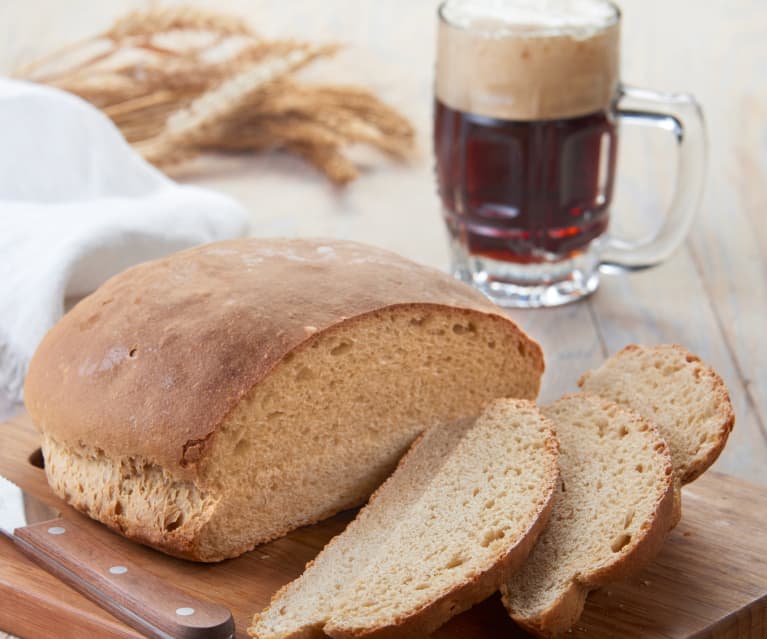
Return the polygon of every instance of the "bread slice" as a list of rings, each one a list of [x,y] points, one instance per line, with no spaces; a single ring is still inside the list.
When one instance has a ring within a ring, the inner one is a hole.
[[[306,569],[302,576],[277,592],[268,608],[255,616],[249,634],[259,639],[283,639],[303,637],[423,637],[453,616],[493,593],[507,576],[524,560],[546,521],[558,475],[556,439],[547,421],[533,403],[520,400],[499,400],[489,405],[476,421],[464,420],[425,432],[403,459],[392,476],[380,487],[346,530],[331,541]]]
[[[555,426],[560,444],[560,482],[549,522],[524,565],[501,588],[503,602],[512,618],[526,630],[540,637],[553,637],[569,629],[581,615],[587,592],[636,572],[659,551],[673,516],[672,465],[667,446],[657,431],[637,414],[596,396],[576,394],[566,396],[542,409]]]
[[[582,376],[578,383],[584,391],[602,396],[624,406],[629,406],[651,421],[667,442],[670,448],[675,475],[683,485],[699,477],[718,458],[734,425],[735,416],[727,389],[721,378],[695,355],[679,345],[640,346],[629,345],[606,360],[601,367]]]
[[[542,350],[497,307],[470,286],[390,252],[352,242],[248,238],[202,246],[126,270],[77,305],[47,335],[30,364],[24,395],[28,410],[42,431],[47,477],[55,492],[80,510],[129,537],[176,556],[213,562],[240,554],[252,547],[366,501],[423,429],[479,414],[484,404],[498,397],[536,398],[543,369]]]

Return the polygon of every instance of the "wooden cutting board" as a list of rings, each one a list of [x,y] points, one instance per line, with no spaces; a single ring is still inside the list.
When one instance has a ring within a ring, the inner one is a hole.
[[[684,519],[672,533],[658,558],[639,576],[591,594],[582,619],[567,637],[585,639],[684,639],[764,639],[767,635],[767,490],[724,475],[709,473],[684,491]],[[177,560],[125,540],[72,510],[50,493],[41,466],[37,433],[26,414],[0,425],[0,473],[43,500],[61,509],[64,516],[79,518],[126,556],[125,563],[136,563],[195,595],[229,606],[234,615],[238,639],[247,637],[246,629],[253,613],[263,607],[280,586],[299,575],[307,561],[354,516],[346,512],[319,525],[305,528],[238,558],[210,566]],[[19,555],[9,540],[0,537],[0,629],[28,639],[53,636],[63,639],[96,636],[106,639],[138,638],[136,633]],[[497,595],[449,622],[434,635],[435,639],[498,638],[510,639],[526,637],[507,617]]]

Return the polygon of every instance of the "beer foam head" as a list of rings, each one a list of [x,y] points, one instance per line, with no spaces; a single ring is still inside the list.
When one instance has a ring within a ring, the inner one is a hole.
[[[512,35],[540,36],[567,35],[577,38],[587,38],[615,22],[618,15],[617,9],[610,3],[602,0],[449,0],[442,7],[441,14],[445,20],[456,26],[467,29],[479,29],[497,37]]]
[[[440,9],[436,87],[437,97],[448,106],[469,113],[509,120],[531,120],[573,117],[609,108],[618,88],[620,12],[608,0],[446,0]]]

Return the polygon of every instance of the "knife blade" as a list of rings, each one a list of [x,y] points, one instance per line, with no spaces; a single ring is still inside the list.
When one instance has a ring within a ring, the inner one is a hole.
[[[0,475],[0,534],[10,538],[23,553],[54,575],[131,627],[153,639],[229,639],[234,636],[234,623],[231,613],[226,607],[201,600],[173,586],[120,555],[105,542],[89,532],[74,520],[61,518],[57,511]]]

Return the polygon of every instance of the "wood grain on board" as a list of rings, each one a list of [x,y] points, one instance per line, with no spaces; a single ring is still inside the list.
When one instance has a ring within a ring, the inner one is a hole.
[[[670,639],[705,638],[756,639],[767,634],[767,571],[763,570],[767,547],[764,522],[767,518],[767,490],[726,476],[712,473],[685,489],[682,522],[671,534],[659,557],[637,576],[592,594],[583,617],[568,636],[601,639],[619,636],[628,639]],[[29,461],[39,446],[39,437],[27,416],[23,415],[0,427],[6,445],[0,451],[0,473],[39,498],[61,509],[64,519],[74,518],[121,556],[123,565],[136,565],[201,598],[229,607],[235,618],[237,637],[243,639],[252,614],[265,606],[278,588],[297,576],[321,548],[349,522],[354,513],[346,512],[318,525],[304,528],[233,560],[215,564],[197,564],[169,557],[124,539],[78,513],[53,496],[46,483],[43,470]],[[74,639],[93,633],[106,639],[133,637],[138,635],[23,558],[5,539],[0,539],[0,601],[11,603],[0,607],[0,627],[25,637],[54,636]],[[527,637],[509,619],[496,595],[451,621],[433,635],[437,639],[464,639],[468,637],[506,638]]]

